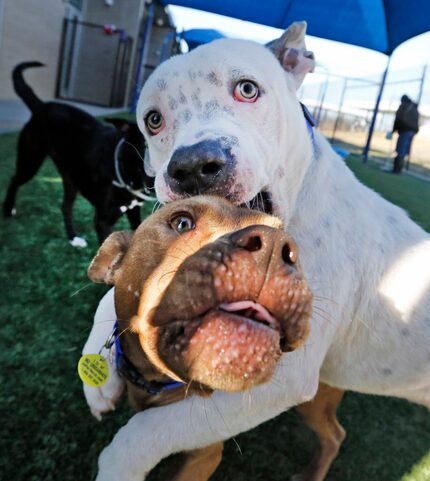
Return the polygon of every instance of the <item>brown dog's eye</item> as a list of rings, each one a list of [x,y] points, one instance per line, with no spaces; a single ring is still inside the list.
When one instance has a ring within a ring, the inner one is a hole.
[[[173,229],[177,232],[182,234],[183,233],[194,229],[195,228],[195,224],[193,219],[190,215],[186,214],[182,214],[175,216],[170,220],[170,224]]]

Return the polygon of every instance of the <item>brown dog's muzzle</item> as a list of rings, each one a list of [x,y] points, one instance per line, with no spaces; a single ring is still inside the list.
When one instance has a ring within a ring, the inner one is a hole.
[[[185,381],[193,380],[211,388],[232,391],[240,391],[267,381],[273,373],[282,351],[291,351],[301,346],[308,335],[312,301],[312,295],[297,265],[297,249],[293,241],[283,230],[261,225],[253,225],[226,235],[203,247],[181,264],[152,315],[141,339],[142,345],[148,356],[154,351],[167,369]]]

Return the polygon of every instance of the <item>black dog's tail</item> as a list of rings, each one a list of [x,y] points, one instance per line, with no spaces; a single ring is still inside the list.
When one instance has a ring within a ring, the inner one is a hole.
[[[17,94],[24,102],[31,111],[34,112],[40,108],[43,104],[43,100],[39,99],[31,88],[25,81],[23,75],[23,71],[27,69],[27,68],[40,67],[44,66],[44,64],[40,62],[36,61],[30,62],[24,62],[17,65],[14,69],[12,73],[12,77],[14,89]]]

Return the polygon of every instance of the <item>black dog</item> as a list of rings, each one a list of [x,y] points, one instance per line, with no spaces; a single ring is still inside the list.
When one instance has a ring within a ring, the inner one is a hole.
[[[48,155],[52,158],[63,180],[64,194],[62,209],[67,237],[73,246],[86,246],[85,240],[78,237],[74,229],[72,219],[72,209],[77,193],[80,192],[95,208],[95,227],[100,243],[110,234],[113,226],[124,211],[133,230],[141,223],[140,206],[148,197],[145,193],[153,184],[153,179],[146,176],[143,168],[144,140],[136,124],[122,119],[105,119],[117,128],[103,124],[87,113],[75,107],[56,102],[42,102],[24,80],[22,73],[27,68],[44,66],[39,62],[26,62],[16,66],[12,74],[14,89],[31,111],[32,117],[22,130],[18,139],[16,172],[11,180],[3,206],[4,216],[9,217],[15,214],[15,199],[18,188],[33,178]]]

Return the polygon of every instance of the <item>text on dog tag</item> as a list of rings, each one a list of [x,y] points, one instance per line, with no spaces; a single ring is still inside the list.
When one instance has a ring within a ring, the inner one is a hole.
[[[93,387],[97,387],[101,386],[106,383],[109,376],[108,364],[106,359],[102,355],[98,354],[86,354],[81,357],[78,363],[78,373],[81,380],[86,384]]]

